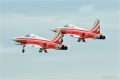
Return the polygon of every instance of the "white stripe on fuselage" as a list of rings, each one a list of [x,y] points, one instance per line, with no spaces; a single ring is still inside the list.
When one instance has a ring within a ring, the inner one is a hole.
[[[73,29],[80,30],[84,30],[89,31],[87,30],[79,27],[72,25],[74,26],[66,27],[59,27],[57,28],[64,29]]]
[[[72,27],[74,28],[69,27],[67,28],[62,28],[62,29],[75,31],[82,31],[80,30],[84,31],[88,31],[88,32],[90,31],[79,27]]]
[[[17,39],[28,39],[39,40],[43,40],[50,41],[50,40],[40,37],[36,36],[38,37],[34,36],[36,37],[17,37]]]

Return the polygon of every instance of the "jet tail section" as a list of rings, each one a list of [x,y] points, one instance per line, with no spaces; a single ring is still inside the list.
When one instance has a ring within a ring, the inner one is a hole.
[[[100,20],[98,19],[97,18],[93,26],[93,27],[90,31],[94,32],[92,33],[100,34]]]
[[[59,31],[62,29],[57,29],[57,32],[56,30],[55,36],[52,41],[58,44],[62,44],[63,40],[62,37],[63,39],[62,33]]]

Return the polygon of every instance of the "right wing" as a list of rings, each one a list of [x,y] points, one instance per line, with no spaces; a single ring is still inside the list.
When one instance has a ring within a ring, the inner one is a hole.
[[[76,35],[69,35],[72,37],[76,38],[80,38],[80,36]]]

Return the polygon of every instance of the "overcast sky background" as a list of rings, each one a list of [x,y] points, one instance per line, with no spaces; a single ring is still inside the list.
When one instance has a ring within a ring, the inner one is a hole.
[[[0,58],[1,56],[1,68],[0,72],[1,76],[1,80],[119,80],[119,72],[120,74],[119,65],[119,34],[120,28],[119,30],[120,24],[120,6],[119,8],[120,3],[119,0],[115,0],[93,1],[95,0],[87,1],[78,1],[80,0],[74,1],[37,1],[39,0],[34,1],[30,1],[24,0],[20,1],[14,0],[2,0],[1,3],[1,26],[0,30],[1,34],[0,38],[1,40],[1,45],[0,49],[1,53]],[[70,24],[77,25],[80,27],[87,29],[91,29],[95,20],[96,19],[100,19],[101,33],[107,36],[108,36],[106,40],[94,40],[88,39],[87,38],[86,43],[81,42],[79,43],[77,42],[77,38],[73,38],[69,36],[66,35],[64,38],[64,42],[62,42],[66,45],[71,46],[67,51],[59,51],[49,50],[47,54],[43,52],[43,53],[40,54],[38,48],[29,47],[25,47],[26,51],[23,55],[22,50],[22,46],[18,46],[10,39],[12,38],[26,35],[27,34],[32,33],[48,39],[52,39],[53,38],[55,34],[48,29],[52,29],[51,28],[64,26],[66,24]]]

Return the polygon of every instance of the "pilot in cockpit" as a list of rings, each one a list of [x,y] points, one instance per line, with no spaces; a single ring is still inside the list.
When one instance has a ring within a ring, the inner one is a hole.
[[[32,34],[28,34],[24,37],[28,37],[30,38],[33,37],[31,38],[39,37],[39,36]]]
[[[24,36],[26,37],[30,37],[29,33],[28,35]]]
[[[65,25],[64,27],[69,27],[69,25]]]

